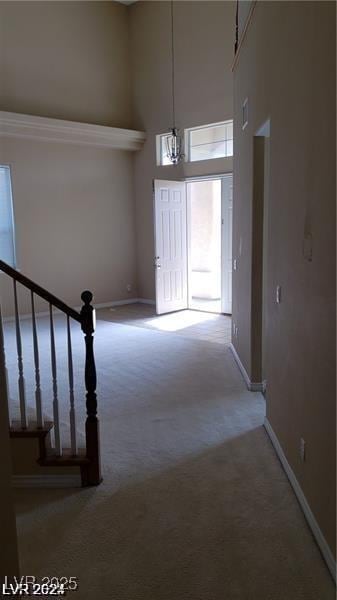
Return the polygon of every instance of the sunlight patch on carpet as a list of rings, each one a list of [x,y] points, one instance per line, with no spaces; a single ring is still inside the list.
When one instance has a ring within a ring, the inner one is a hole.
[[[182,312],[173,313],[157,317],[146,322],[153,327],[162,331],[167,331],[171,332],[178,331],[197,324],[214,320],[218,318],[218,315],[209,313],[204,313],[196,311],[180,311]]]

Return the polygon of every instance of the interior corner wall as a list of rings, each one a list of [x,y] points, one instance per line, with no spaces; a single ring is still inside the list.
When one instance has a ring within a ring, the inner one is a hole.
[[[17,268],[71,306],[81,306],[81,291],[89,289],[94,293],[94,303],[103,303],[137,296],[135,225],[133,185],[133,153],[87,146],[11,138],[0,138],[0,164],[9,164],[11,168],[17,257]],[[0,273],[0,289],[4,315],[13,315],[13,293],[11,283],[6,275]],[[31,313],[30,296],[22,290],[20,297],[20,313]],[[36,310],[44,312],[49,309],[44,302],[36,299]],[[127,292],[127,284],[132,285],[131,294]]]
[[[171,27],[169,2],[137,2],[129,7],[134,123],[134,127],[146,131],[147,139],[143,148],[135,157],[135,187],[139,292],[141,297],[155,299],[155,289],[153,263],[154,249],[154,234],[152,182],[154,178],[172,180],[212,173],[216,166],[210,163],[216,162],[217,173],[228,170],[228,161],[202,161],[195,163],[161,167],[156,167],[156,134],[167,132],[172,125],[171,58]],[[224,1],[180,1],[174,3],[175,77],[177,126],[181,129],[231,119],[233,115],[233,93],[231,63],[233,58],[235,11],[235,3]]]
[[[235,125],[233,255],[237,260],[237,270],[233,275],[233,318],[238,327],[238,337],[233,341],[237,352],[250,377],[252,352],[251,328],[256,315],[252,311],[252,247],[252,215],[254,179],[253,139],[261,126],[270,118],[270,146],[267,238],[268,252],[266,301],[265,370],[267,382],[267,416],[323,534],[335,554],[336,438],[336,383],[335,376],[336,268],[335,261],[336,173],[336,105],[335,101],[336,81],[336,7],[334,2],[277,2],[257,2],[234,72],[234,121]],[[248,126],[242,130],[242,104],[248,97]],[[302,462],[300,456],[300,437],[306,441],[306,461]],[[281,285],[281,304],[276,304],[276,288]],[[312,240],[312,261],[308,248]]]

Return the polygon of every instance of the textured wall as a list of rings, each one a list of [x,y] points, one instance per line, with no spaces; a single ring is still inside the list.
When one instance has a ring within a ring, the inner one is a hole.
[[[253,137],[264,122],[270,117],[270,165],[268,202],[266,318],[264,345],[265,364],[264,369],[267,380],[267,416],[328,542],[333,550],[335,546],[335,438],[336,434],[335,405],[335,105],[335,4],[331,2],[258,2],[234,74],[234,116],[235,120],[233,257],[239,262],[233,278],[233,318],[238,327],[238,338],[234,341],[236,349],[249,375],[253,373],[254,328],[259,317],[254,310],[254,286],[256,282],[252,273],[253,255],[256,239],[252,238],[253,225],[254,171],[255,163]],[[249,100],[249,125],[242,131],[241,118],[242,103],[247,96]],[[301,463],[299,451],[301,436],[306,440],[307,458]],[[276,285],[282,285],[282,304],[275,303]],[[312,239],[312,261],[308,260],[308,239]]]

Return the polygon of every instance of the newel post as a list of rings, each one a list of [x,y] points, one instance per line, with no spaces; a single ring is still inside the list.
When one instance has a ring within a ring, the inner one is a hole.
[[[81,310],[81,328],[85,335],[85,344],[86,348],[85,367],[86,405],[87,414],[86,423],[86,457],[90,460],[85,470],[82,471],[82,485],[98,485],[102,480],[100,462],[100,449],[99,422],[97,417],[96,374],[93,346],[95,326],[95,311],[91,304],[93,296],[90,291],[85,291],[81,294],[81,298],[84,304]]]

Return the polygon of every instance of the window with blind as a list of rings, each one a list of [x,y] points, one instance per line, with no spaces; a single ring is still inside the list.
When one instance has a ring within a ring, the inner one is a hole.
[[[15,250],[14,227],[13,208],[11,182],[10,167],[0,165],[0,259],[4,261],[13,267],[16,268]]]

